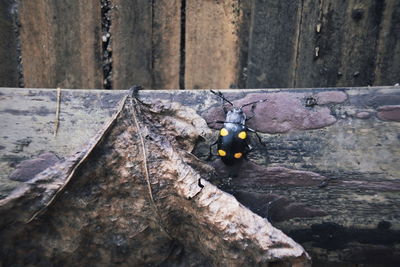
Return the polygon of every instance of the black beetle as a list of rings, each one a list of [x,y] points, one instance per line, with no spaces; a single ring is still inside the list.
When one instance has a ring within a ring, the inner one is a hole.
[[[247,133],[250,132],[255,133],[258,139],[263,146],[265,146],[260,137],[256,131],[246,126],[246,122],[254,116],[247,117],[243,109],[245,106],[253,105],[252,110],[254,114],[255,104],[267,101],[267,99],[256,101],[237,107],[224,96],[221,92],[209,91],[221,98],[223,101],[223,106],[225,102],[229,103],[233,108],[227,111],[224,105],[223,107],[226,116],[225,121],[216,121],[213,123],[219,123],[223,124],[223,128],[220,129],[219,136],[216,142],[210,145],[209,160],[212,156],[212,147],[217,144],[217,153],[223,163],[230,166],[239,163],[251,150],[248,141]]]

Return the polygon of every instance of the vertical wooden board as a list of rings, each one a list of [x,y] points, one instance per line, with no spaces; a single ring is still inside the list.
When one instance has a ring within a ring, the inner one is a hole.
[[[386,5],[382,19],[382,25],[378,43],[376,67],[375,72],[375,80],[374,85],[393,85],[400,82],[400,1],[392,0],[390,1],[385,1]]]
[[[112,70],[112,78],[113,88],[118,89],[126,89],[135,84],[141,85],[147,88],[152,88],[152,15],[152,1],[144,0],[131,1],[129,0],[113,0],[112,5],[111,32],[113,57]]]
[[[299,57],[295,80],[295,87],[322,87],[345,86],[365,86],[374,84],[375,77],[374,72],[378,52],[377,47],[380,26],[384,7],[382,1],[363,1],[359,0],[345,1],[336,1],[332,0],[315,2],[310,0],[305,2],[302,17],[299,48]]]
[[[253,8],[251,33],[248,63],[248,71],[247,88],[287,87],[293,87],[295,68],[297,45],[299,34],[299,28],[302,6],[302,1],[285,1],[263,0],[255,0]]]
[[[26,87],[36,88],[41,87],[47,88],[56,87],[55,70],[56,61],[55,54],[54,36],[52,27],[54,26],[52,19],[52,11],[48,1],[42,0],[35,0],[31,1],[20,1],[19,13],[21,25],[20,31],[21,45],[21,52],[23,68],[23,74]],[[36,10],[41,10],[41,12],[33,12]]]
[[[343,29],[338,28],[343,32],[343,47],[341,53],[340,71],[343,75],[342,79],[338,80],[335,86],[368,86],[374,83],[375,76],[374,74],[378,40],[380,27],[384,6],[384,1],[371,1],[353,0],[348,2],[347,10],[343,19]]]
[[[298,58],[296,66],[296,71],[294,87],[324,87],[335,86],[342,77],[340,73],[340,68],[341,62],[344,36],[343,31],[346,26],[345,21],[347,6],[347,2],[330,0],[326,1],[321,1],[305,0],[302,14],[298,53]]]
[[[248,69],[247,62],[248,64],[249,46],[250,32],[252,13],[252,9],[253,5],[252,1],[239,1],[240,6],[239,7],[242,14],[241,21],[238,25],[239,29],[238,28],[239,48],[239,61],[237,69],[238,88],[246,88],[246,84],[248,75]]]
[[[153,32],[152,36],[153,48],[153,67],[152,71],[153,79],[153,89],[179,89],[180,60],[181,16],[181,0],[160,0],[153,3]]]
[[[80,82],[82,86],[78,88],[89,88],[102,89],[103,87],[102,51],[101,14],[101,6],[98,0],[80,1],[78,0],[76,4],[79,9],[79,20],[75,21],[75,27],[79,29],[79,41],[80,47],[78,51],[80,56],[77,60],[79,63],[79,67],[82,71],[80,74]]]
[[[101,24],[100,5],[96,0],[82,2],[77,0],[67,1],[32,0],[32,1],[20,1],[21,41],[23,66],[25,86],[30,87],[52,87],[75,88],[102,88],[101,53],[101,47],[100,28]]]
[[[186,0],[186,21],[185,63],[185,88],[222,88],[237,87],[238,77],[237,73],[239,58],[238,31],[242,16],[238,0],[205,1],[191,0]]]
[[[17,37],[14,31],[12,10],[14,1],[10,0],[5,0],[0,2],[0,65],[0,87],[18,87],[18,72]]]

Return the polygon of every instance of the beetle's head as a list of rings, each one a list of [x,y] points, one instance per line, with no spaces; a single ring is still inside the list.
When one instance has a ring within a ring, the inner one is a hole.
[[[243,108],[238,107],[234,107],[229,111],[236,114],[244,114],[243,110],[241,109]]]
[[[235,123],[242,124],[244,125],[246,120],[246,115],[240,107],[234,107],[230,110],[229,110],[226,116],[226,121],[229,122]]]

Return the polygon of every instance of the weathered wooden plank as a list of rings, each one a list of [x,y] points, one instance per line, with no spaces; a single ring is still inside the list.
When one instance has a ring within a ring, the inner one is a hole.
[[[284,1],[262,0],[254,0],[253,9],[251,31],[249,50],[247,88],[284,87],[293,87],[296,68],[298,39],[299,39],[299,28],[302,11],[302,1]]]
[[[153,83],[152,88],[159,89],[179,89],[181,50],[181,0],[162,0],[153,2],[153,24],[152,28],[153,56],[152,68]]]
[[[322,265],[333,264],[384,264],[389,267],[400,260],[400,218],[398,213],[400,168],[399,140],[400,124],[400,90],[396,87],[372,87],[364,88],[269,90],[226,90],[226,96],[237,104],[266,97],[269,101],[258,105],[254,111],[256,116],[249,121],[249,126],[259,130],[262,139],[266,144],[266,149],[261,146],[255,138],[250,140],[255,150],[249,154],[249,162],[244,162],[235,178],[226,178],[227,169],[217,160],[210,163],[218,169],[214,182],[233,194],[244,204],[273,223],[302,244],[313,257],[313,261]],[[21,183],[8,179],[8,175],[15,170],[16,165],[25,159],[36,159],[45,152],[52,152],[64,158],[87,140],[110,115],[125,92],[64,90],[62,99],[60,128],[57,138],[53,137],[53,119],[55,115],[55,90],[0,89],[0,127],[5,131],[0,137],[2,173],[0,184],[4,196],[9,190]],[[218,120],[223,113],[218,99],[208,91],[190,90],[172,91],[140,91],[140,97],[145,101],[153,102],[156,98],[179,102],[192,107],[208,121]],[[209,136],[206,142],[198,144],[195,152],[199,157],[208,153],[208,145],[214,141],[218,133],[215,129],[213,136]],[[70,139],[71,136],[81,136],[80,140]],[[19,165],[18,170],[24,169]]]
[[[294,83],[299,87],[310,87],[335,86],[340,79],[345,79],[340,71],[342,57],[341,53],[344,46],[343,41],[344,35],[343,31],[346,26],[344,22],[344,18],[347,14],[348,3],[336,1],[304,1],[301,22],[298,57],[296,73]]]
[[[399,4],[395,1],[361,1],[357,0],[341,2],[342,1],[283,1],[283,3],[275,1],[254,1],[251,39],[249,51],[248,74],[247,88],[270,87],[323,87],[346,86],[395,85],[400,70],[398,64],[398,24]],[[279,18],[285,18],[284,22]]]
[[[5,193],[12,189],[20,182],[7,179],[17,164],[26,159],[33,158],[45,151],[53,153],[62,159],[73,153],[92,137],[111,116],[117,107],[117,104],[124,92],[119,91],[112,92],[93,90],[62,90],[61,94],[60,117],[60,126],[56,138],[54,134],[54,124],[56,116],[56,90],[36,90],[11,88],[7,89],[2,88],[0,92],[0,127],[2,128],[0,140],[0,151],[1,155],[0,164],[0,197],[4,197]],[[35,173],[35,168],[33,168],[29,174]]]
[[[340,71],[343,75],[342,79],[338,80],[335,86],[362,86],[373,85],[374,81],[375,62],[377,54],[377,42],[378,42],[380,26],[382,18],[384,5],[383,1],[365,1],[356,0],[348,2],[346,12],[343,14],[342,21],[337,27],[343,32],[342,43],[342,49],[340,52]],[[343,27],[339,27],[341,23]]]
[[[18,66],[17,43],[17,37],[15,31],[13,13],[11,12],[15,12],[14,1],[10,0],[0,2],[0,66],[0,86],[7,87],[18,87],[18,79],[19,75]]]
[[[124,101],[106,127],[92,138],[89,143],[67,160],[56,164],[0,202],[0,262],[2,266],[30,264],[44,266],[53,265],[83,265],[118,266],[122,264],[128,266],[239,266],[251,263],[257,266],[270,266],[269,262],[273,261],[275,266],[310,267],[310,258],[301,246],[275,228],[266,220],[247,209],[232,196],[206,181],[212,174],[212,168],[204,162],[190,155],[199,137],[211,132],[206,123],[192,108],[175,103],[166,102],[153,105],[141,105],[130,95]]]
[[[238,80],[238,70],[240,54],[239,39],[240,26],[242,23],[243,13],[242,6],[238,0],[216,1],[206,1],[188,0],[186,3],[186,21],[185,67],[185,88],[237,88]]]
[[[139,84],[147,88],[152,88],[152,18],[153,14],[152,5],[152,1],[142,0],[136,1],[120,0],[111,1],[113,7],[112,11],[111,22],[112,54],[112,78],[113,88],[118,89],[126,89],[135,84]]]
[[[19,13],[21,24],[21,38],[23,69],[25,87],[37,87],[90,88],[102,88],[101,49],[101,34],[100,30],[101,24],[100,4],[97,0],[84,1],[60,1],[35,0],[31,1],[20,1]]]
[[[369,90],[351,89],[316,90],[276,91],[269,95],[239,94],[236,104],[240,105],[250,101],[267,97],[269,101],[258,105],[254,111],[256,115],[250,122],[250,126],[264,133],[262,137],[267,145],[267,149],[262,149],[254,137],[253,146],[258,148],[249,155],[250,161],[240,167],[237,177],[219,180],[223,188],[233,194],[244,204],[259,214],[269,218],[272,223],[302,244],[320,266],[348,264],[357,264],[394,266],[400,259],[400,252],[394,248],[400,239],[400,229],[398,209],[400,168],[399,132],[400,128],[400,92],[396,89],[374,89]],[[204,115],[208,121],[221,120],[222,109],[214,109],[207,111]],[[227,171],[219,161],[213,163],[221,177],[226,177]],[[313,105],[308,104],[312,99],[316,100]],[[206,146],[202,153],[206,153]]]
[[[239,40],[239,62],[237,68],[237,72],[238,80],[237,84],[239,88],[246,88],[246,86],[248,75],[248,62],[249,52],[250,36],[252,16],[253,1],[240,1],[239,4],[240,10],[242,14],[241,19],[241,23],[237,25],[239,28],[238,32]]]
[[[384,6],[378,1],[348,1],[344,2],[334,1],[305,1],[303,7],[298,53],[299,58],[296,64],[296,74],[294,84],[297,87],[364,86],[374,84],[375,77],[374,72],[377,54],[377,46],[379,35],[380,23]]]
[[[135,84],[140,84],[146,88],[161,89],[179,89],[180,47],[180,25],[181,1],[176,0],[170,1],[143,1],[112,0],[111,32],[112,44],[112,78],[113,88],[118,89],[126,89]]]
[[[389,31],[394,33],[395,25],[399,23],[392,16],[396,11],[396,1],[387,1],[383,2],[375,1],[348,1],[343,3],[336,1],[305,1],[302,17],[299,50],[299,57],[295,81],[296,87],[348,86],[383,85],[392,85],[396,82],[385,82],[381,79],[386,75],[391,76],[390,80],[394,81],[396,76],[392,71],[398,73],[395,60],[392,65],[390,61],[396,57],[396,44],[399,38],[395,35],[388,36]],[[390,64],[390,70],[382,76],[386,64]],[[384,58],[389,61],[384,63]]]
[[[393,85],[400,82],[400,1],[385,1],[385,7],[382,19],[377,54],[374,85]]]

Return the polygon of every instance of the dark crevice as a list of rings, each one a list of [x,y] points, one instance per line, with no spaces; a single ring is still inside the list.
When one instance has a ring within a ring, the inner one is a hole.
[[[331,250],[343,249],[347,247],[350,242],[358,242],[362,244],[368,244],[392,246],[398,244],[400,239],[400,231],[395,229],[391,229],[391,223],[386,221],[380,221],[376,228],[368,229],[363,229],[352,227],[346,227],[333,222],[324,222],[320,224],[313,224],[310,228],[293,230],[288,234],[299,243],[313,242],[313,246]]]
[[[112,89],[112,59],[111,34],[110,30],[111,24],[111,11],[112,7],[111,0],[101,0],[101,6],[102,38],[102,63],[103,79],[103,83],[104,89]]]
[[[16,49],[17,61],[18,81],[18,87],[23,88],[24,86],[23,66],[22,55],[21,43],[20,30],[21,24],[19,18],[19,1],[17,0],[13,3],[11,11],[13,18],[13,23],[14,33],[16,37]]]
[[[181,14],[181,18],[180,45],[180,52],[179,81],[179,88],[181,89],[185,89],[185,44],[186,36],[185,32],[186,30],[186,0],[181,0],[181,11],[180,16]]]

